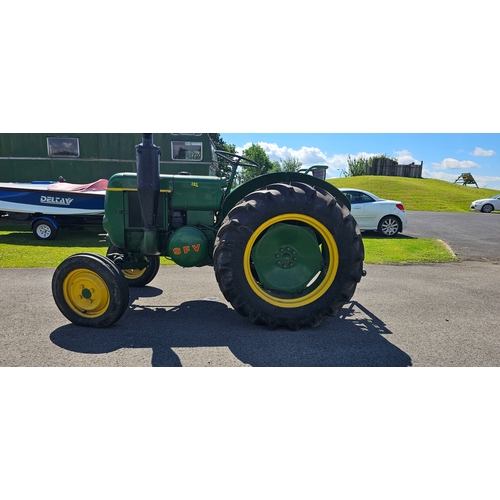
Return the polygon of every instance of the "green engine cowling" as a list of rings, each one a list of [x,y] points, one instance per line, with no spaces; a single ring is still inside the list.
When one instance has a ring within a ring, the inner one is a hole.
[[[202,265],[211,254],[215,234],[211,234],[215,225],[215,215],[220,209],[222,197],[227,184],[227,180],[216,177],[184,175],[160,175],[160,189],[156,220],[157,228],[152,241],[147,241],[147,251],[145,251],[144,233],[137,187],[137,175],[133,173],[119,173],[110,178],[106,194],[103,225],[112,244],[128,252],[148,255],[156,251],[161,255],[171,257],[177,264],[187,267]],[[189,247],[190,251],[185,251],[185,247]]]

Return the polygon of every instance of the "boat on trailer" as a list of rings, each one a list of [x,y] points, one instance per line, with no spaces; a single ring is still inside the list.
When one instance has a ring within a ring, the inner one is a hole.
[[[101,225],[104,212],[104,204],[106,189],[108,183],[107,179],[102,179],[86,184],[73,184],[61,179],[57,181],[34,181],[30,183],[20,183],[10,182],[0,183],[0,212],[6,214],[12,221],[24,221],[31,220],[31,227],[37,239],[54,239],[61,228],[76,228]]]

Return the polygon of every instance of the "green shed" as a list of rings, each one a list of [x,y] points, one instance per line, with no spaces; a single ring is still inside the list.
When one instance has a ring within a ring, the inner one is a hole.
[[[101,179],[108,179],[117,172],[136,172],[136,153],[135,146],[142,141],[142,133],[2,133],[0,137],[0,182],[30,182],[36,180],[57,180],[61,177],[72,183],[88,183]],[[160,133],[154,135],[154,143],[161,148],[160,172],[164,174],[188,171],[194,175],[216,175],[217,161],[207,134],[174,134]]]

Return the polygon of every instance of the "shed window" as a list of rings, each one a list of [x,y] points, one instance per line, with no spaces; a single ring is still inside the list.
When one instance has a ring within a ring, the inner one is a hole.
[[[202,142],[172,141],[172,159],[177,160],[198,161],[202,161]]]
[[[79,139],[77,138],[47,137],[47,143],[48,153],[49,157],[80,157],[79,143]]]

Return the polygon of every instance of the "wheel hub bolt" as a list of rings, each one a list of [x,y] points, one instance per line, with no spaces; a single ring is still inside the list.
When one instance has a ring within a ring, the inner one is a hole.
[[[298,260],[298,254],[296,250],[289,246],[285,247],[280,247],[278,251],[275,255],[277,259],[276,264],[282,268],[286,268],[293,267],[294,263]]]

